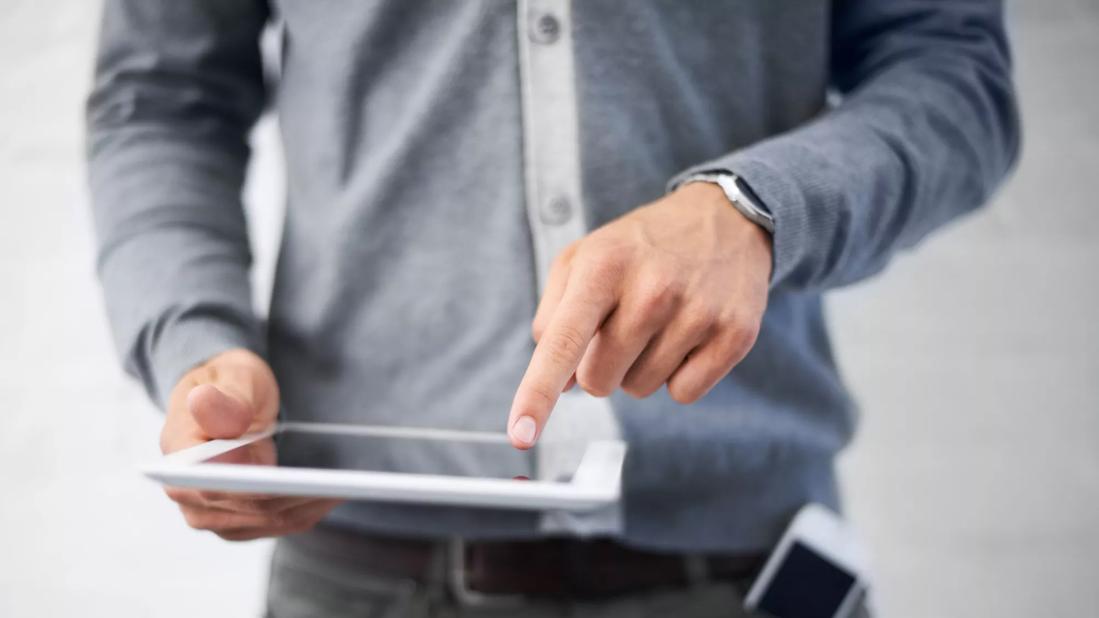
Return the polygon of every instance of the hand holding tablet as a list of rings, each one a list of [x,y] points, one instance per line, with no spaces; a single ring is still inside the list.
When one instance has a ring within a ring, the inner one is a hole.
[[[264,361],[247,350],[232,350],[219,355],[185,375],[172,392],[161,437],[161,450],[165,453],[184,452],[197,445],[209,444],[211,440],[237,438],[246,433],[266,430],[274,425],[279,406],[279,394],[273,373]],[[193,528],[211,531],[228,540],[245,540],[286,534],[310,528],[338,504],[341,500],[233,493],[167,485],[165,493],[178,504],[187,523]],[[238,464],[273,460],[274,450],[270,441],[252,443],[248,449],[232,454]]]
[[[311,528],[343,499],[355,499],[534,510],[586,511],[612,505],[619,499],[625,445],[618,440],[587,442],[576,468],[553,478],[540,477],[536,450],[520,451],[513,448],[505,434],[432,429],[310,423],[277,423],[278,393],[273,374],[262,360],[246,351],[232,351],[219,356],[188,374],[175,389],[161,439],[165,456],[144,468],[145,474],[165,484],[168,495],[179,504],[190,526],[210,530],[227,539],[247,539],[280,535]],[[538,448],[555,448],[551,443]]]
[[[616,441],[590,441],[575,469],[557,478],[540,478],[534,451],[516,452],[504,433],[485,433],[432,429],[315,423],[282,423],[270,429],[230,440],[212,440],[166,456],[145,468],[147,475],[166,484],[220,492],[243,492],[289,496],[335,496],[354,499],[533,510],[586,511],[613,504],[619,497],[624,445]]]

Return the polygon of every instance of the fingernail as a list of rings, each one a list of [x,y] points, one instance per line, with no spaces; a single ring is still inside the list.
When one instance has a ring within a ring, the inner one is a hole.
[[[537,430],[536,422],[531,416],[522,416],[512,425],[510,433],[512,438],[523,444],[529,445],[534,443]]]

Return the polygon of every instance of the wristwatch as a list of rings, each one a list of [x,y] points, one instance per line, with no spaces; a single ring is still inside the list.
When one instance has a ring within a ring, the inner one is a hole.
[[[692,182],[709,182],[717,185],[722,189],[734,208],[751,221],[762,227],[770,233],[774,234],[774,221],[772,216],[747,184],[738,176],[730,172],[717,170],[713,171],[699,172],[686,177],[678,186]]]

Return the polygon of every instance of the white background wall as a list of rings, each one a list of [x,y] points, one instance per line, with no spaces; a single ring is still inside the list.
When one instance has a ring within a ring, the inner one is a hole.
[[[1027,134],[1023,168],[992,207],[932,239],[877,280],[833,295],[831,307],[840,360],[863,409],[862,432],[843,462],[850,512],[875,548],[884,605],[888,616],[1079,616],[1099,613],[1099,248],[1099,67],[1099,2],[1092,0],[1016,1],[1013,18]],[[81,99],[87,87],[98,4],[84,0],[0,0],[0,361],[0,616],[121,616],[254,615],[259,611],[268,543],[232,544],[188,530],[157,488],[136,475],[134,463],[155,454],[159,418],[116,366],[95,281],[81,154]],[[271,126],[259,133],[259,162],[249,192],[261,282],[269,279],[279,213],[278,161]]]

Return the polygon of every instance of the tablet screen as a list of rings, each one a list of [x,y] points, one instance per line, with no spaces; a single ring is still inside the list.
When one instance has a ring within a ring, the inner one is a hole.
[[[535,478],[533,451],[518,451],[505,442],[468,441],[335,432],[301,431],[290,428],[280,430],[275,436],[238,447],[207,460],[203,463],[228,463],[299,468],[330,469],[473,477],[508,478],[520,480]],[[568,478],[554,479],[566,483]]]

